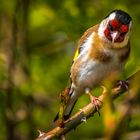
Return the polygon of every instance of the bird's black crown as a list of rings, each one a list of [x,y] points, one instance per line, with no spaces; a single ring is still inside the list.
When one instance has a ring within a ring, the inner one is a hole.
[[[129,24],[132,19],[129,14],[124,11],[120,10],[115,10],[110,13],[115,13],[116,14],[116,18],[120,23],[125,24]]]

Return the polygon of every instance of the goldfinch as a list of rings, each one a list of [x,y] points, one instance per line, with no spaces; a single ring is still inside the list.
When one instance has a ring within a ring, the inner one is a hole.
[[[122,70],[125,64],[130,52],[130,41],[129,41],[132,24],[132,20],[129,14],[124,11],[120,10],[114,10],[104,19],[98,24],[88,29],[84,34],[79,41],[78,45],[71,68],[70,73],[71,71],[70,79],[71,77],[71,84],[69,92],[69,96],[70,96],[65,108],[64,113],[64,118],[67,119],[70,115],[75,104],[77,100],[82,94],[87,93],[91,95],[91,90],[92,90],[98,86],[102,86],[104,80],[106,80],[109,76],[114,74],[118,76]]]

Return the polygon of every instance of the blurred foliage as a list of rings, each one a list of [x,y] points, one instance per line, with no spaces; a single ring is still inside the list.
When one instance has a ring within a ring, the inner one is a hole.
[[[140,1],[136,0],[121,0],[117,1],[113,0],[89,0],[85,1],[77,0],[19,0],[1,0],[0,9],[0,129],[0,140],[31,140],[38,136],[37,129],[44,131],[49,130],[52,126],[53,119],[59,108],[59,100],[58,95],[66,86],[69,80],[70,70],[72,59],[78,40],[86,29],[98,23],[111,11],[117,8],[127,11],[133,17],[133,29],[131,39],[131,56],[127,64],[122,77],[124,78],[138,70],[140,65],[139,58],[140,46],[139,48],[140,18]],[[104,127],[102,119],[102,111],[100,118],[98,114],[80,126],[74,131],[70,132],[67,136],[67,140],[75,139],[75,137],[79,137],[81,139],[90,139],[103,136],[104,131]],[[132,114],[128,119],[127,123],[128,127],[126,128],[127,132],[136,130],[140,130],[140,111],[139,104],[136,104]],[[79,99],[74,111],[78,110],[89,102],[89,100],[85,95]],[[116,106],[124,97],[120,99],[115,102]],[[140,99],[136,102],[139,103]]]

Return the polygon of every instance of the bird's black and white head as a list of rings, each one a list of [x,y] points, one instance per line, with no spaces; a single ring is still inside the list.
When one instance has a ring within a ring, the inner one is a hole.
[[[128,42],[130,35],[131,28],[132,24],[132,20],[129,14],[121,10],[115,10],[113,11],[100,23],[98,33],[101,38],[110,43],[114,46],[118,47],[122,47],[126,45]]]

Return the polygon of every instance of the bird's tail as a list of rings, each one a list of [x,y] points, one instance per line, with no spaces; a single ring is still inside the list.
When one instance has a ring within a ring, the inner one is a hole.
[[[77,96],[76,98],[75,90],[74,90],[71,88],[69,92],[70,97],[67,103],[66,107],[64,111],[64,117],[63,115],[65,121],[66,120],[67,120],[71,114],[74,107],[77,101]],[[58,112],[54,120],[55,122],[59,117],[59,112]]]

